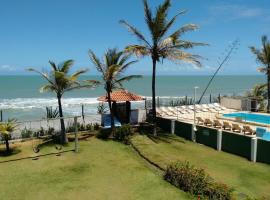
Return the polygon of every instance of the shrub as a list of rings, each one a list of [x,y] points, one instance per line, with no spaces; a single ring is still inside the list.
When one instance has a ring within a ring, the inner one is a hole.
[[[111,129],[100,129],[96,136],[97,138],[105,140],[109,138],[111,134]]]
[[[93,129],[93,127],[92,122],[91,124],[87,124],[85,128],[86,128],[87,131],[92,131]]]
[[[115,130],[114,137],[114,139],[122,142],[126,144],[130,143],[129,142],[130,137],[132,134],[132,130],[130,125],[128,124],[124,124],[126,125],[123,125]]]
[[[32,137],[33,133],[33,131],[29,129],[28,129],[25,127],[21,132],[21,137],[24,138],[28,138]]]
[[[164,179],[179,188],[194,195],[200,195],[209,199],[229,200],[232,199],[232,192],[233,190],[224,184],[214,182],[213,180],[203,169],[195,167],[188,162],[180,163],[182,162],[178,162],[168,166],[166,170],[164,175]]]
[[[95,131],[96,130],[99,130],[100,129],[100,125],[98,123],[94,123],[93,127]]]

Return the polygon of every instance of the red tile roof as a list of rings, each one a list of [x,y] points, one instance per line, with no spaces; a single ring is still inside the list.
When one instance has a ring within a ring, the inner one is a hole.
[[[118,102],[125,101],[139,101],[143,100],[143,97],[140,96],[129,92],[130,91],[124,90],[117,90],[119,91],[115,91],[111,93],[111,100],[114,101]],[[97,99],[100,101],[107,101],[107,96],[102,96]]]

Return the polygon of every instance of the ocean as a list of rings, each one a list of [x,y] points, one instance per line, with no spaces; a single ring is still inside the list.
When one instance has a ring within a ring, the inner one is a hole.
[[[57,107],[57,101],[55,95],[52,93],[40,93],[39,88],[46,83],[40,76],[0,76],[0,108],[3,112],[3,116],[4,120],[11,118],[15,118],[19,120],[26,120],[41,119],[46,116],[46,106]],[[197,94],[197,98],[199,98],[211,77],[209,76],[158,76],[156,82],[156,95],[162,98],[180,97],[187,96],[193,97],[194,91],[194,87],[198,85]],[[209,93],[213,96],[224,95],[232,95],[243,94],[253,86],[257,84],[266,82],[266,77],[256,75],[252,76],[216,76],[205,96],[205,98],[209,98]],[[98,102],[96,98],[105,94],[104,87],[100,86],[95,89],[84,89],[70,92],[65,94],[63,98],[63,109],[66,116],[81,115],[81,105],[84,104],[86,115],[96,114]],[[147,97],[151,96],[151,76],[145,76],[140,79],[135,79],[125,84],[125,88],[134,93]],[[83,80],[91,79],[100,80],[100,77],[96,76],[82,76]],[[138,107],[143,106],[143,102],[133,103],[133,107]]]

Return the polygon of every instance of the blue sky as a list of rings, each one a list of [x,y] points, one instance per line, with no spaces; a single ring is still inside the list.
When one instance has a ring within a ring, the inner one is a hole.
[[[123,27],[117,22],[121,19],[125,19],[146,34],[148,33],[144,21],[142,1],[137,0],[47,0],[0,0],[0,23],[1,27],[0,42],[0,75],[7,74],[26,74],[25,68],[30,66],[40,69],[46,69],[49,60],[60,62],[66,59],[75,59],[75,68],[85,67],[90,68],[89,74],[95,75],[97,73],[89,60],[88,52],[90,48],[100,56],[110,47],[117,47],[122,50],[126,45],[137,43],[136,39]],[[184,63],[177,65],[168,61],[158,65],[158,74],[163,75],[172,74],[187,75],[201,75],[212,74],[217,66],[218,57],[222,57],[222,54],[231,42],[238,38],[240,42],[239,48],[222,70],[220,74],[258,74],[255,67],[259,66],[248,47],[252,45],[260,47],[260,39],[263,34],[270,36],[270,13],[269,0],[172,0],[172,7],[170,11],[170,17],[182,10],[189,10],[186,14],[179,17],[174,29],[188,23],[194,23],[200,25],[200,30],[184,35],[183,39],[207,43],[211,46],[196,48],[191,51],[204,57],[203,67],[199,69],[191,65]],[[129,69],[127,73],[140,74],[151,74],[151,63],[149,59],[145,58]],[[149,0],[149,4],[154,8],[162,0]]]

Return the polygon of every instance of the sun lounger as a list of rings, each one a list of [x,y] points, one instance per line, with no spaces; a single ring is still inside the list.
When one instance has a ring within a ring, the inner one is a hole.
[[[251,130],[250,126],[243,126],[243,133],[246,135],[253,135],[256,133],[252,128]]]
[[[208,112],[209,110],[205,108],[201,105],[196,105],[196,108],[202,111],[203,112]]]
[[[188,107],[193,113],[194,111],[194,105],[189,105]],[[195,106],[195,112],[198,113],[202,111],[196,107],[198,106]]]
[[[213,124],[213,122],[209,119],[207,117],[204,121],[204,125],[208,126],[212,126]]]
[[[222,106],[218,103],[213,103],[214,106],[218,107],[223,110],[227,110],[227,108]]]
[[[219,120],[214,120],[213,126],[216,128],[222,128],[222,125]]]
[[[213,104],[208,104],[209,108],[213,109],[219,112],[219,111],[223,111],[222,110],[220,107],[216,106]]]
[[[200,117],[196,117],[197,121],[197,124],[202,125],[204,124],[204,120]]]
[[[223,129],[226,130],[231,130],[232,127],[231,126],[228,122],[223,122]]]
[[[241,128],[238,124],[232,124],[232,131],[234,132],[241,133],[242,129]]]
[[[218,111],[213,108],[208,106],[210,105],[205,104],[202,104],[201,106],[211,112],[216,112]]]

